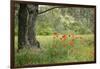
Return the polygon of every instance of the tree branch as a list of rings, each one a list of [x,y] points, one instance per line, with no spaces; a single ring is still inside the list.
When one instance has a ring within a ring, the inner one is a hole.
[[[42,14],[48,11],[52,10],[56,8],[62,8],[60,7],[53,7],[51,8],[50,8],[46,10],[39,13],[37,14]]]

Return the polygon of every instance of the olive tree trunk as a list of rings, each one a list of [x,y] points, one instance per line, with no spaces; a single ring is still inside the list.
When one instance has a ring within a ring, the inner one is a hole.
[[[36,20],[38,13],[38,5],[28,4],[30,5],[26,4],[20,4],[19,12],[18,19],[19,23],[18,28],[19,26],[18,31],[18,49],[20,49],[24,47],[38,47],[39,48],[40,47],[39,43],[36,39],[35,26]]]

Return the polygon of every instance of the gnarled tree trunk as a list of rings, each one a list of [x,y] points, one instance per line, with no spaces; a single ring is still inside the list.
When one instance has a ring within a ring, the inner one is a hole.
[[[18,49],[20,49],[27,46],[30,47],[38,47],[39,48],[40,47],[39,43],[36,39],[35,26],[36,21],[35,23],[36,19],[36,18],[38,14],[38,5],[32,4],[27,5],[29,4],[20,4],[19,12],[18,19],[19,23],[18,28],[19,26],[18,35]]]

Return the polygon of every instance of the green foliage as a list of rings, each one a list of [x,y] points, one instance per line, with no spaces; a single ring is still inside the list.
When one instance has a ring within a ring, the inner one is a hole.
[[[71,7],[69,8],[56,8],[45,13],[41,14],[38,16],[36,24],[37,24],[36,27],[36,29],[37,35],[50,35],[50,33],[52,33],[56,31],[57,32],[62,33],[66,33],[73,32],[79,34],[90,34],[94,32],[93,30],[94,28],[94,17],[93,19],[94,15],[94,11],[93,13],[94,9],[92,8],[79,8]],[[49,8],[54,7],[52,6],[43,6],[43,7],[41,6],[39,11],[44,11],[48,9]],[[46,29],[48,30],[43,30]],[[49,30],[48,28],[49,26]],[[44,34],[43,33],[44,31]]]
[[[42,28],[37,26],[37,30],[35,31],[39,31],[35,33],[38,35],[38,34],[41,35],[50,35],[52,32],[52,28],[48,27],[50,26]]]

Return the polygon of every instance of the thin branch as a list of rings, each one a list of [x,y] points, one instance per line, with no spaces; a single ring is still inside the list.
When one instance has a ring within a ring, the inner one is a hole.
[[[62,8],[60,7],[53,7],[51,8],[50,8],[46,10],[39,13],[37,14],[42,14],[48,11],[52,10],[56,8]]]

